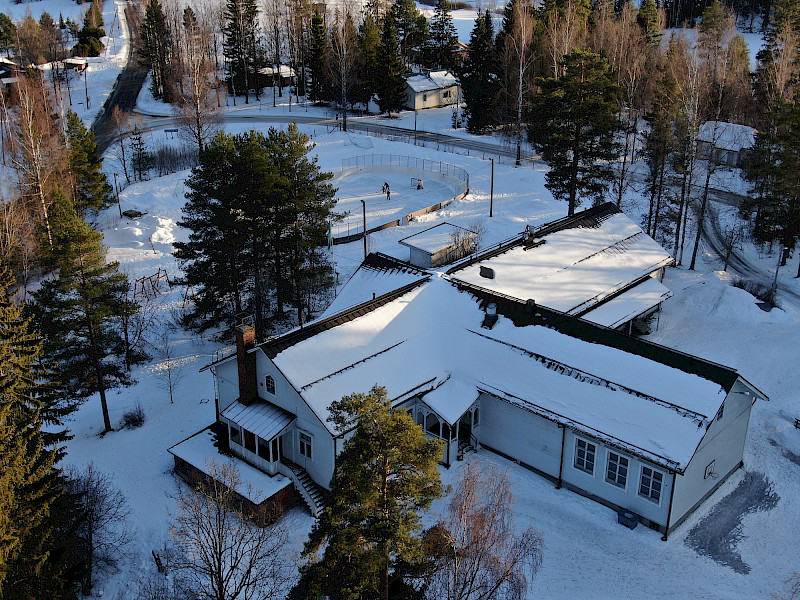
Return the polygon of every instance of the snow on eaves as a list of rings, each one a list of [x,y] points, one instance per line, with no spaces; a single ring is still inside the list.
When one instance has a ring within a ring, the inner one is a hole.
[[[392,399],[406,398],[415,389],[447,423],[454,423],[482,391],[527,407],[532,411],[646,457],[675,471],[687,465],[727,393],[719,384],[641,356],[581,340],[540,325],[518,327],[502,316],[491,331],[480,328],[484,313],[476,299],[443,277],[434,277],[387,304],[280,350],[273,360],[326,426],[330,401],[355,392],[367,392],[375,383],[384,386]]]

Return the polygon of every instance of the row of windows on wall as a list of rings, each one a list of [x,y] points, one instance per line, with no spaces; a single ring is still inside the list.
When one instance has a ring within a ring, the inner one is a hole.
[[[265,440],[251,432],[233,424],[229,424],[229,438],[231,443],[244,448],[244,449],[257,455],[266,461],[273,462],[280,460],[281,451],[279,438],[275,438],[270,442]]]
[[[616,452],[608,450],[606,459],[605,482],[626,490],[630,473],[630,459]],[[642,465],[639,478],[638,495],[655,503],[660,504],[664,479],[664,473],[656,469]],[[576,438],[573,467],[594,476],[597,453],[597,445],[581,438]]]

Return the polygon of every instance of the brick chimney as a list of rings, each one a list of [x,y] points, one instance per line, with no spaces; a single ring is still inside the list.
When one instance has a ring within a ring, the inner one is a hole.
[[[248,351],[255,347],[255,331],[252,323],[245,319],[242,323],[235,328],[236,345],[239,386],[239,402],[249,406],[258,398],[257,384],[256,361],[256,354]]]

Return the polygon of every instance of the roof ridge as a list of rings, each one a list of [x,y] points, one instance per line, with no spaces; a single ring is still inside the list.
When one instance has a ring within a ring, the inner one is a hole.
[[[605,387],[613,391],[621,391],[676,411],[680,415],[699,422],[698,427],[704,425],[708,416],[667,401],[593,374],[544,355],[472,330],[467,329],[469,332],[489,340],[512,348],[534,359],[550,370],[585,383]]]
[[[432,276],[428,275],[378,297],[361,303],[331,316],[314,322],[308,326],[293,330],[283,335],[257,345],[264,350],[268,357],[273,358],[286,349],[317,334],[353,320],[377,309],[404,295],[429,280]]]
[[[318,379],[302,386],[299,391],[303,391],[319,382],[332,377],[352,368],[373,358],[391,350],[402,344],[408,340],[402,340],[390,346],[363,358],[351,364],[341,368]]]

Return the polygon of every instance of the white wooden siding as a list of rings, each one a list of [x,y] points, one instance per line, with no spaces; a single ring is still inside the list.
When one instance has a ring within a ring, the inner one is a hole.
[[[715,460],[714,470],[722,479],[742,462],[753,397],[743,394],[744,386],[738,381],[726,398],[722,418],[713,421],[683,475],[676,478],[676,487],[670,521],[671,526],[680,521],[720,480],[705,476],[707,464]]]
[[[623,508],[630,510],[643,517],[662,526],[666,526],[672,482],[672,474],[662,467],[641,460],[624,452],[608,446],[586,435],[567,430],[565,438],[563,481],[571,485]],[[659,504],[638,495],[641,472],[643,465],[663,473],[662,489]],[[608,456],[609,451],[629,459],[628,480],[625,490],[605,481]],[[577,437],[588,441],[596,446],[595,464],[593,475],[574,467],[575,446]]]
[[[558,477],[561,448],[562,433],[557,424],[508,403],[493,396],[482,394],[477,402],[480,409],[480,424],[474,429],[479,442],[510,456],[554,477]]]

